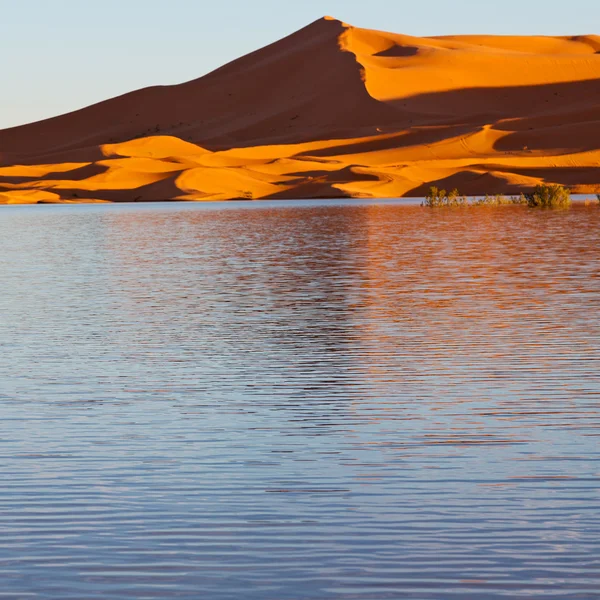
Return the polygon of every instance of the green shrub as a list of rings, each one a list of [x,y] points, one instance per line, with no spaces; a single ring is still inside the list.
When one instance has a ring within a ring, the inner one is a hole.
[[[483,198],[479,198],[473,201],[472,204],[474,206],[499,206],[503,205],[526,204],[527,202],[526,198],[523,195],[519,196],[512,196],[508,197],[502,194],[491,195],[487,195]]]
[[[467,206],[467,200],[465,196],[460,196],[458,190],[455,189],[450,192],[446,192],[446,190],[440,190],[436,187],[431,187],[429,193],[425,198],[425,200],[422,205],[433,208],[438,207],[463,206]]]
[[[502,194],[490,195],[480,198],[469,200],[455,189],[450,192],[432,186],[422,205],[430,208],[445,207],[495,206],[510,205],[521,205],[525,204],[530,207],[553,208],[568,208],[571,204],[571,197],[568,189],[560,185],[538,185],[532,193],[515,196],[506,196]],[[600,203],[600,194],[596,195]]]
[[[469,200],[464,196],[460,195],[456,189],[448,193],[446,190],[440,190],[436,187],[431,187],[429,193],[421,205],[434,208],[439,207],[457,207],[494,206],[527,204],[527,200],[524,195],[508,197],[502,194],[490,195],[480,198]]]
[[[569,207],[571,203],[570,191],[561,185],[537,185],[533,192],[525,195],[526,200],[529,207],[552,208],[565,208]]]

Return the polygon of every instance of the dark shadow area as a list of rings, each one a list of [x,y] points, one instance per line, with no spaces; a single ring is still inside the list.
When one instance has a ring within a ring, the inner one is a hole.
[[[106,172],[108,167],[96,164],[91,164],[68,171],[58,172],[52,172],[42,176],[4,176],[0,174],[0,189],[4,183],[17,184],[40,181],[40,180],[49,181],[59,181],[63,180],[72,181],[82,181],[89,178]]]
[[[487,168],[497,172],[503,172],[535,178],[540,178],[553,183],[558,183],[565,186],[588,185],[600,185],[600,168],[581,167],[529,168],[522,168],[514,166],[508,167],[504,165],[486,165]]]
[[[429,124],[437,124],[442,120],[463,117],[471,122],[484,118],[490,123],[505,119],[550,115],[554,113],[564,114],[566,108],[570,107],[574,110],[584,110],[597,106],[600,95],[600,77],[596,79],[543,85],[488,88],[470,88],[417,95],[412,97],[388,102],[390,106],[414,113],[418,112],[425,113],[431,121]]]
[[[374,56],[379,57],[409,57],[417,55],[419,53],[419,49],[416,47],[395,45],[387,49],[378,53],[374,54]]]
[[[308,178],[318,181],[326,181],[330,183],[342,183],[352,181],[377,181],[379,178],[375,176],[367,174],[357,173],[352,169],[361,168],[361,165],[350,165],[338,170],[331,171],[319,170],[294,173],[294,172],[285,175],[291,177],[298,176],[301,180],[305,180]]]
[[[97,192],[93,192],[93,197],[114,202],[158,202],[173,199],[179,196],[185,195],[185,192],[178,188],[175,182],[180,173],[169,174],[167,178],[134,189],[126,190],[101,190]]]
[[[500,182],[499,178],[490,173],[483,173],[470,170],[465,170],[453,175],[428,182],[422,184],[405,193],[404,197],[413,197],[420,198],[426,196],[429,192],[432,186],[450,191],[456,189],[462,194],[471,195],[480,195],[484,193],[483,190],[493,191],[493,193],[517,193],[521,191],[522,186],[511,185],[506,182]]]
[[[371,174],[357,173],[353,170],[358,165],[351,165],[335,171],[312,171],[287,174],[291,177],[297,176],[298,180],[285,182],[292,185],[299,184],[291,190],[284,190],[268,196],[264,199],[322,198],[339,198],[348,197],[348,194],[332,186],[339,184],[344,184],[355,181],[379,181],[379,177]]]
[[[405,197],[424,197],[430,190],[432,186],[442,189],[449,190],[458,189],[461,194],[470,195],[482,195],[486,193],[516,194],[529,191],[535,187],[535,183],[528,185],[517,183],[511,183],[502,177],[503,173],[508,177],[516,175],[571,187],[588,185],[600,187],[600,169],[585,167],[527,168],[521,168],[513,166],[486,164],[488,165],[471,165],[465,170],[447,177],[427,182],[414,188],[406,193]],[[486,173],[476,169],[486,169]]]
[[[212,150],[220,150],[272,143],[296,143],[314,141],[322,139],[338,139],[374,136],[382,133],[428,127],[447,128],[450,136],[477,131],[482,125],[492,124],[501,129],[503,120],[516,120],[507,127],[517,126],[521,119],[543,119],[549,123],[555,122],[560,123],[565,114],[585,114],[597,108],[600,95],[600,78],[589,80],[542,85],[489,88],[472,88],[417,95],[387,102],[380,102],[373,99],[368,104],[372,106],[387,107],[387,111],[369,111],[368,106],[355,102],[355,119],[350,127],[344,127],[340,121],[322,121],[316,118],[317,113],[309,103],[294,112],[301,115],[294,123],[294,129],[289,128],[289,117],[279,128],[275,123],[267,138],[252,137],[252,128],[229,134],[230,141],[224,144],[216,139],[203,140],[199,129],[194,134],[195,142]],[[343,153],[351,153],[363,146],[374,150],[401,147],[418,143],[430,143],[444,139],[438,130],[426,135],[422,142],[418,138],[423,132],[409,132],[414,138],[399,136],[400,144],[395,146],[393,139],[349,145]],[[313,152],[314,156],[324,156],[340,152],[338,147]],[[600,140],[600,130],[596,138]]]
[[[538,119],[525,119],[518,122],[519,130],[509,134],[496,142],[492,148],[500,152],[519,152],[526,148],[530,151],[551,151],[555,153],[570,153],[597,149],[600,144],[600,108],[598,118],[589,121],[573,122],[565,122],[571,118],[576,119],[576,114],[565,116],[563,122],[560,118],[555,119],[556,123],[552,125],[537,124]]]
[[[371,152],[401,148],[419,145],[433,144],[452,137],[468,134],[480,129],[481,125],[457,125],[439,126],[432,128],[419,128],[399,133],[393,136],[374,140],[362,143],[342,144],[338,146],[326,148],[321,150],[310,151],[300,154],[295,157],[322,157]]]
[[[90,190],[80,189],[75,186],[61,189],[49,188],[47,191],[59,194],[62,200],[74,200],[90,198],[113,202],[158,202],[172,200],[179,196],[186,194],[176,186],[175,181],[179,173],[171,175],[165,179],[132,189],[110,190]]]

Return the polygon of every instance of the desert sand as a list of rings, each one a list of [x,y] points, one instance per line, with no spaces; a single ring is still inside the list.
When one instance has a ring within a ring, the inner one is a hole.
[[[560,183],[577,193],[600,192],[600,36],[588,35],[565,37],[456,36],[421,38],[357,28],[327,17],[275,43],[239,59],[199,79],[178,85],[146,88],[59,117],[0,131],[0,203],[256,199],[263,198],[374,197],[422,196],[432,186],[455,188],[468,195],[523,192],[540,183]]]

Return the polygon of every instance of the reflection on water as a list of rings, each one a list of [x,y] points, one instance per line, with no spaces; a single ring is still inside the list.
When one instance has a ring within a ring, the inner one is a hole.
[[[0,481],[0,598],[355,599],[596,598],[600,585],[600,379],[600,210],[594,207],[548,212],[514,208],[435,211],[390,203],[339,202],[328,204],[97,206],[8,208],[0,212]]]

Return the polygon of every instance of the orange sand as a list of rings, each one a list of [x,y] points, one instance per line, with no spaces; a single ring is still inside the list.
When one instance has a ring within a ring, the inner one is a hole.
[[[562,184],[581,194],[600,190],[600,36],[553,37],[459,36],[421,38],[356,28],[327,17],[280,41],[229,64],[200,79],[175,86],[147,88],[52,119],[0,131],[0,203],[184,200],[224,200],[238,198],[383,197],[422,196],[431,185],[458,189],[464,194],[511,193],[526,190],[541,182]]]

